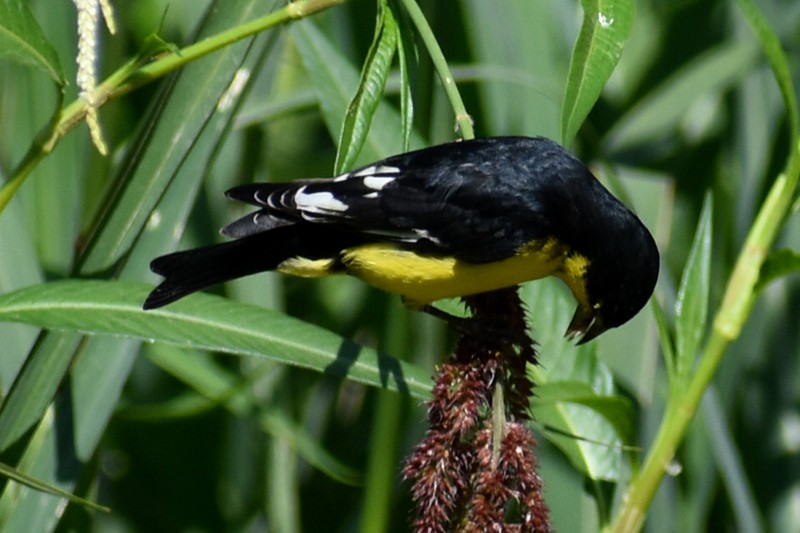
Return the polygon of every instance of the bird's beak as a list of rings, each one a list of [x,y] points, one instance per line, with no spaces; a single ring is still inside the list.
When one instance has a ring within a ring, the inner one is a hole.
[[[579,338],[577,345],[583,344],[595,338],[607,330],[603,323],[602,318],[590,308],[582,306],[578,306],[564,337],[571,341]]]

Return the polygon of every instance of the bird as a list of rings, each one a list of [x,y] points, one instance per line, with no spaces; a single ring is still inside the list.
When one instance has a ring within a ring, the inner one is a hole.
[[[165,278],[147,297],[143,309],[157,309],[194,292],[230,280],[269,270],[306,278],[345,273],[387,292],[400,294],[404,302],[414,309],[432,309],[436,300],[479,294],[554,275],[565,283],[578,304],[565,336],[581,344],[627,322],[640,311],[653,293],[659,270],[659,254],[654,238],[639,218],[600,183],[587,166],[558,143],[545,137],[501,136],[449,142],[395,155],[331,178],[311,178],[282,183],[256,183],[237,186],[225,192],[228,198],[256,206],[254,211],[222,228],[221,233],[231,241],[160,256],[151,262],[151,270]]]

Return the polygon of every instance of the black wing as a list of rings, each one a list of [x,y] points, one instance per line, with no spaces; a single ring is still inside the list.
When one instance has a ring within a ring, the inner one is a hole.
[[[234,188],[227,193],[231,198],[259,206],[260,210],[229,225],[222,231],[227,236],[242,237],[290,224],[337,224],[349,227],[380,240],[390,241],[422,253],[450,255],[469,262],[488,262],[509,257],[520,247],[533,240],[553,235],[559,229],[552,227],[553,216],[548,216],[548,206],[542,204],[543,192],[558,185],[555,181],[565,166],[582,165],[558,145],[545,139],[504,137],[446,144],[395,156],[331,179],[306,180],[283,184],[253,184]]]

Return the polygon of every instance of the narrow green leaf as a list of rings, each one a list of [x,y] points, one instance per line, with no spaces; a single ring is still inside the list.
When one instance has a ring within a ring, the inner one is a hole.
[[[618,62],[632,26],[634,11],[634,0],[582,0],[584,15],[582,26],[572,54],[561,116],[561,141],[569,145],[597,100]]]
[[[285,440],[279,439],[273,439],[268,443],[267,462],[265,469],[264,484],[268,488],[266,492],[265,514],[270,517],[270,524],[277,531],[301,531],[300,524],[301,520],[299,491],[300,479],[297,454]]]
[[[757,58],[757,47],[751,42],[735,40],[726,42],[708,50],[678,70],[630,109],[614,126],[605,138],[606,151],[619,151],[672,134],[679,123],[686,115],[693,103],[705,95],[717,94],[738,82],[747,72]]]
[[[24,222],[22,206],[14,202],[0,217],[0,257],[15,259],[13,260],[0,260],[0,292],[6,292],[41,282],[43,276],[36,252],[32,243],[30,233]],[[8,391],[17,375],[38,334],[35,328],[13,324],[2,324],[0,328],[0,336],[3,340],[3,354],[0,358],[0,390]]]
[[[362,69],[358,89],[347,110],[340,135],[334,173],[338,175],[352,167],[365,142],[369,128],[378,105],[382,98],[385,86],[390,70],[395,51],[397,47],[398,29],[397,23],[388,5],[383,1],[379,11],[375,36]]]
[[[395,465],[401,461],[400,453],[400,444],[402,440],[401,425],[402,415],[405,399],[397,395],[380,391],[374,415],[374,424],[370,438],[369,456],[364,489],[365,489],[362,518],[358,530],[363,533],[388,530],[394,492],[397,476]]]
[[[76,334],[65,334],[61,335],[41,335],[0,407],[0,450],[5,450],[35,424],[52,400],[71,362],[72,356],[80,345],[81,336]]]
[[[0,321],[20,322],[50,329],[73,331],[91,334],[111,334],[169,343],[178,346],[242,355],[262,356],[278,362],[351,379],[366,384],[409,393],[419,398],[427,397],[431,386],[427,372],[355,343],[315,326],[270,310],[204,294],[197,294],[163,309],[143,312],[141,305],[152,286],[129,282],[82,281],[69,280],[29,287],[0,296]]]
[[[33,16],[27,3],[20,0],[0,0],[0,59],[8,59],[17,63],[34,67],[49,76],[60,87],[66,85],[65,76],[60,64],[56,50],[50,43]]]
[[[707,323],[710,282],[711,241],[713,205],[712,196],[708,194],[703,205],[693,243],[682,276],[675,305],[676,337],[676,376],[680,387],[684,383],[692,369]]]
[[[55,486],[40,481],[6,464],[0,463],[0,475],[7,477],[12,480],[36,490],[44,492],[61,498],[65,498],[72,502],[88,508],[105,512],[110,512],[109,508],[85,499],[63,490]]]
[[[797,98],[788,61],[780,41],[763,14],[752,0],[737,0],[739,7],[761,43],[762,48],[770,64],[781,92],[787,112],[792,134],[793,144],[797,143],[800,138],[800,115],[798,111]]]
[[[659,340],[659,344],[663,353],[664,363],[669,379],[672,381],[676,374],[675,364],[675,354],[674,341],[669,323],[665,312],[660,303],[654,297],[651,301],[651,305],[658,333]]]
[[[259,425],[266,432],[281,439],[291,446],[295,451],[309,463],[332,479],[344,484],[352,486],[360,486],[363,482],[363,477],[361,473],[343,463],[320,444],[317,437],[313,436],[303,427],[291,418],[282,407],[273,407],[263,411],[259,417]]]
[[[15,468],[32,478],[67,491],[74,491],[75,481],[83,466],[74,458],[69,437],[56,429],[56,425],[61,426],[63,413],[58,413],[56,407],[52,405],[46,411],[33,432]],[[46,532],[55,530],[58,519],[63,513],[64,501],[49,494],[18,483],[7,483],[4,488],[0,500],[0,528],[4,533],[15,532],[25,533],[31,531]],[[67,407],[70,400],[66,386],[59,391],[54,403],[61,407]]]
[[[305,67],[311,79],[328,131],[335,137],[340,132],[349,98],[356,90],[358,83],[358,74],[356,70],[329,40],[309,20],[301,20],[291,26],[290,31],[301,55]],[[399,114],[389,105],[380,105],[376,112],[373,125],[370,129],[359,160],[370,161],[401,151],[403,144]],[[423,139],[412,131],[410,144],[412,148],[424,146]]]
[[[173,417],[182,415],[186,416],[201,412],[220,404],[237,416],[245,416],[254,408],[260,408],[252,399],[254,385],[265,373],[274,369],[277,365],[267,362],[250,371],[244,380],[235,375],[212,359],[200,357],[198,353],[161,345],[148,350],[151,361],[167,372],[191,387],[200,394],[183,395],[171,401],[153,406],[136,406],[125,414],[143,417],[148,415]],[[259,424],[264,432],[283,439],[290,443],[305,460],[333,479],[351,485],[360,483],[360,474],[337,459],[311,436],[303,427],[291,420],[281,408],[271,406],[260,411]],[[264,398],[268,393],[260,387],[260,397]]]
[[[402,151],[408,151],[412,130],[413,130],[414,108],[412,89],[413,85],[413,76],[409,69],[410,61],[410,56],[415,50],[413,37],[408,31],[403,31],[403,27],[398,22],[397,27],[397,48],[400,70],[400,105],[401,125],[403,141]]]
[[[781,249],[770,254],[762,264],[758,282],[755,291],[759,292],[772,282],[782,277],[795,273],[800,272],[800,253],[790,249]]]
[[[115,416],[128,420],[140,420],[150,422],[161,422],[184,419],[205,414],[219,407],[219,402],[201,395],[194,391],[186,391],[161,402],[153,404],[124,405],[117,409]],[[170,347],[177,351],[177,348]]]
[[[143,121],[139,136],[142,141],[134,144],[131,157],[121,170],[119,186],[104,204],[110,214],[88,238],[88,259],[82,266],[108,275],[111,270],[129,278],[147,275],[145,264],[177,240],[178,228],[182,228],[205,169],[219,139],[226,131],[236,106],[220,110],[220,99],[240,70],[253,71],[253,61],[244,62],[251,43],[237,44],[186,67],[177,78],[162,86],[162,91],[153,101],[154,111]],[[0,432],[0,442],[14,442],[40,418],[45,405],[52,401],[53,394],[45,392],[63,383],[62,363],[69,366],[76,354],[80,354],[71,367],[71,387],[60,388],[55,400],[70,404],[74,424],[69,446],[55,445],[52,424],[40,424],[41,439],[47,446],[26,446],[24,458],[36,468],[35,477],[72,491],[86,461],[93,455],[137,354],[138,340],[107,336],[84,339],[76,333],[45,332],[28,358],[36,363],[25,364],[28,386],[15,386],[0,410],[0,427],[11,427],[13,432]],[[0,517],[6,508],[8,521],[17,523],[19,531],[45,531],[40,523],[54,523],[60,515],[59,501],[28,489],[20,494],[5,491],[0,499]],[[262,1],[243,0],[235,2],[226,1],[224,10],[209,7],[217,15],[204,17],[201,34],[210,34],[243,22],[265,9]],[[186,178],[173,187],[167,185],[179,170],[185,172]],[[153,206],[160,202],[160,210],[149,219]],[[40,389],[30,387],[31,382],[43,384]],[[59,363],[47,367],[47,359]],[[10,395],[20,398],[11,403]],[[25,402],[39,402],[35,407]],[[153,223],[142,231],[148,221]]]
[[[734,429],[729,425],[728,414],[723,407],[723,401],[717,387],[711,386],[703,398],[701,413],[702,425],[707,432],[711,446],[710,456],[717,464],[717,470],[722,480],[731,503],[732,514],[736,518],[734,530],[758,533],[765,531],[762,526],[762,509],[751,485],[752,479],[747,470],[747,459],[744,451],[737,445]]]

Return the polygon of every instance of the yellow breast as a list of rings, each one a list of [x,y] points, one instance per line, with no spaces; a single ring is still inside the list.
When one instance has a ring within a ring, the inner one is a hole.
[[[348,273],[360,278],[370,284],[383,290],[400,294],[418,304],[425,304],[444,298],[463,296],[489,291],[556,274],[565,281],[579,301],[585,301],[583,278],[586,264],[585,260],[568,260],[567,251],[552,240],[543,245],[540,243],[525,247],[512,257],[501,261],[482,264],[471,264],[452,258],[423,256],[410,251],[399,249],[394,245],[385,243],[365,245],[345,250],[342,261]]]

